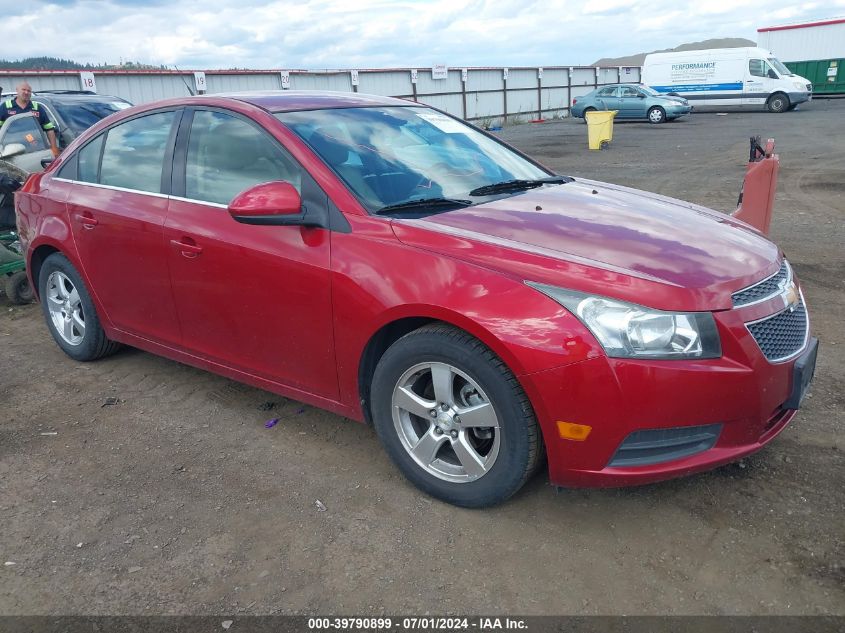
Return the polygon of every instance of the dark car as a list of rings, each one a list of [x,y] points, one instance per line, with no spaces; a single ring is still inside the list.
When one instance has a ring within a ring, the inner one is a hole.
[[[75,141],[45,172],[31,176],[16,197],[21,243],[49,330],[60,349],[78,361],[95,360],[127,344],[374,425],[388,454],[411,481],[429,494],[464,507],[501,503],[546,462],[552,483],[564,486],[613,486],[651,482],[710,469],[760,450],[792,420],[813,375],[816,348],[799,285],[779,248],[742,222],[707,209],[633,189],[555,174],[496,138],[438,110],[405,100],[361,94],[289,91],[189,97],[144,104],[100,122]]]
[[[99,94],[87,91],[56,90],[33,93],[32,98],[44,108],[52,122],[56,125],[59,148],[63,149],[88,128],[107,116],[132,106],[127,100],[115,96]],[[40,160],[52,158],[46,135],[28,114],[12,116],[0,126],[0,158],[20,168],[29,173],[42,170]],[[6,100],[15,97],[15,93],[4,93],[1,100]],[[3,169],[0,164],[0,171],[8,171]]]
[[[617,110],[616,119],[643,119],[655,124],[675,119],[690,113],[692,109],[687,100],[678,96],[661,95],[648,87],[634,84],[622,84],[601,87],[583,96],[572,99],[571,116],[583,118],[586,112],[600,110]]]

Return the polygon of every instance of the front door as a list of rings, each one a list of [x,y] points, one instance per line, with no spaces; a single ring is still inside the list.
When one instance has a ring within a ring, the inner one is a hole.
[[[623,86],[620,88],[619,109],[618,117],[632,119],[641,119],[646,118],[646,102],[645,95],[636,88],[632,86]]]
[[[198,109],[182,127],[179,144],[186,143],[185,160],[174,180],[183,191],[171,200],[165,230],[174,299],[182,327],[184,347],[191,352],[241,371],[331,398],[337,398],[331,301],[330,232],[324,229],[295,226],[258,226],[238,223],[229,213],[226,206],[239,193],[259,183],[283,180],[295,185],[306,205],[327,205],[327,198],[320,188],[270,135],[252,122],[229,112]]]
[[[742,105],[764,105],[770,93],[769,85],[772,81],[768,75],[775,72],[768,63],[768,62],[762,59],[748,59],[748,73],[746,77],[742,101]]]

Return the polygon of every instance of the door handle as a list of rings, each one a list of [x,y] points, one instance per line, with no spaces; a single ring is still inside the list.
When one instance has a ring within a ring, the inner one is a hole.
[[[74,219],[82,224],[83,228],[88,229],[93,229],[98,224],[98,220],[91,215],[87,214],[78,213],[74,215]]]
[[[181,252],[181,255],[187,258],[195,258],[201,254],[203,250],[200,246],[180,240],[171,240],[171,244]]]

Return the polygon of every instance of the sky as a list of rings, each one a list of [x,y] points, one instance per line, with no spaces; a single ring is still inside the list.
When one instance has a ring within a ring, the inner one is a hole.
[[[68,0],[40,1],[0,0],[0,60],[50,55],[83,63],[116,63],[130,61],[196,70],[239,68],[274,69],[334,69],[450,66],[585,66],[603,57],[618,57],[711,38],[742,37],[756,41],[757,28],[788,23],[845,16],[845,0],[797,4],[767,0],[701,0],[687,4],[674,0],[593,0],[581,3],[564,0],[312,0],[264,2],[257,0],[222,2],[190,0]]]

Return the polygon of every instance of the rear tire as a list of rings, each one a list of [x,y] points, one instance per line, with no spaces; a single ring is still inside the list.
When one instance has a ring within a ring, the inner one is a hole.
[[[53,253],[43,263],[39,276],[39,283],[42,311],[52,336],[61,349],[70,357],[78,361],[92,361],[109,355],[120,349],[120,344],[109,340],[106,336],[86,287],[79,273],[66,257],[59,253]]]
[[[443,324],[434,324],[411,332],[394,343],[380,359],[372,381],[371,410],[376,431],[389,456],[408,479],[425,493],[457,506],[477,508],[500,504],[518,491],[539,466],[542,454],[542,440],[532,407],[518,381],[502,360],[481,342],[459,329]]]
[[[777,93],[768,98],[767,105],[768,111],[772,113],[781,113],[790,109],[790,102],[788,96],[782,93]]]
[[[5,286],[5,291],[10,302],[14,304],[21,305],[31,303],[34,299],[34,293],[28,279],[25,271],[17,271],[7,278]]]

